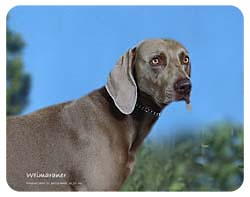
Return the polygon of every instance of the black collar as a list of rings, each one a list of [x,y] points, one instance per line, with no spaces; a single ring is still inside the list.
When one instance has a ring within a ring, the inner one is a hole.
[[[157,112],[155,111],[150,107],[142,105],[143,104],[136,103],[135,107],[138,109],[140,109],[140,110],[145,112],[148,113],[152,114],[153,116],[158,117],[160,116],[160,112]]]

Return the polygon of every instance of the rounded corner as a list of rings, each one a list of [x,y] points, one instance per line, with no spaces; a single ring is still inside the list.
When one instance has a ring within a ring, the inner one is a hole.
[[[19,7],[24,7],[20,5],[15,5],[11,7],[10,7],[8,11],[7,10],[6,19],[7,21],[8,17],[13,10]]]
[[[228,7],[231,7],[234,11],[235,9],[235,13],[236,11],[240,16],[242,19],[243,21],[244,19],[244,15],[241,9],[235,5],[231,5]]]
[[[8,180],[8,177],[6,177],[6,182],[8,186],[12,191],[17,192],[21,192],[13,186]]]
[[[231,191],[232,192],[239,192],[237,191],[242,190],[245,184],[244,183],[244,174],[241,182],[236,188]]]

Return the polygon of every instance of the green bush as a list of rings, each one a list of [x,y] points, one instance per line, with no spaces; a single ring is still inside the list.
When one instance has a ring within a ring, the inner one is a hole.
[[[227,123],[222,123],[200,131],[188,131],[184,132],[180,135],[176,136],[174,142],[172,138],[168,139],[164,139],[156,142],[147,140],[137,153],[136,164],[132,174],[127,180],[122,188],[122,191],[230,191],[238,189],[243,181],[243,130],[242,126],[237,126]]]

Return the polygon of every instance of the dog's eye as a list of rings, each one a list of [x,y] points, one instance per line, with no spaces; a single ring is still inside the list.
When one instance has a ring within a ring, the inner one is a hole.
[[[162,65],[162,66],[166,65],[166,59],[165,55],[161,53],[160,55],[157,55],[153,57],[150,61],[150,64],[153,66]]]
[[[150,63],[150,64],[153,69],[157,69],[158,71],[158,68],[164,68],[166,65],[166,56],[162,53],[158,55],[156,55],[151,59],[149,63]]]
[[[151,64],[155,65],[159,64],[160,61],[158,57],[154,57],[151,61]]]
[[[184,64],[188,64],[189,62],[189,57],[188,56],[184,56],[183,61]]]

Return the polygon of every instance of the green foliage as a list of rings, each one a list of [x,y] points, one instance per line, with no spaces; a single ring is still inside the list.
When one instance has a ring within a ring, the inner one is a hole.
[[[23,48],[25,44],[20,35],[11,31],[7,28],[7,82],[7,115],[16,115],[18,114],[24,109],[28,102],[28,96],[30,88],[30,76],[23,71],[23,65],[21,57],[21,53]]]
[[[137,155],[135,168],[133,173],[127,180],[122,189],[122,191],[231,191],[239,188],[243,180],[243,129],[239,126],[234,126],[230,124],[222,123],[201,131],[192,132],[190,131],[175,137],[174,142],[172,138],[156,142],[148,141],[142,146]]]

